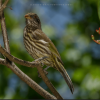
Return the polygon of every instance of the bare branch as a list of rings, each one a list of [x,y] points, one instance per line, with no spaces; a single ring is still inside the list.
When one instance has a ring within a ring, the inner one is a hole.
[[[2,9],[5,9],[7,4],[9,1],[10,0],[6,0],[2,6],[0,8],[0,12],[4,10]]]
[[[3,36],[4,46],[8,53],[9,52],[10,53],[9,40],[8,39],[6,27],[5,21],[4,14],[3,10],[4,8],[7,4],[9,0],[6,0],[4,4],[2,6],[2,0],[0,0],[0,8],[2,9],[0,13],[0,17],[1,25],[2,34]],[[11,63],[7,58],[6,57],[6,61],[7,61]]]
[[[10,63],[6,63],[6,61],[5,60],[0,58],[0,64],[5,65],[11,69],[17,76],[20,76],[18,77],[22,79],[20,80],[22,80],[26,83],[33,89],[43,97],[46,99],[58,99],[56,98],[48,92],[46,91],[41,87],[34,81],[25,74],[13,63],[12,62],[12,66]]]
[[[5,65],[6,63],[4,59],[0,58],[0,64]]]
[[[1,16],[1,27],[3,36],[4,46],[8,53],[9,52],[10,54],[9,42],[7,34],[6,26],[5,22],[4,13],[2,13]]]
[[[0,8],[2,5],[2,0],[0,0]]]
[[[7,57],[10,61],[17,63],[24,66],[31,67],[37,67],[38,64],[39,66],[39,62],[34,62],[36,61],[33,62],[25,61],[17,58],[8,53],[0,44],[0,53],[1,53]],[[42,58],[41,58],[37,60],[42,60]]]
[[[33,89],[43,97],[46,99],[57,99],[55,97],[46,91],[41,87],[34,81],[25,74],[13,63],[12,62],[12,66],[10,63],[7,63],[6,66],[10,68],[17,76],[20,76],[18,77],[22,79],[20,80],[22,80],[26,83]]]
[[[10,60],[19,64],[29,67],[37,67],[37,68],[39,72],[39,73],[46,84],[52,92],[57,98],[58,99],[63,99],[53,86],[52,84],[46,76],[41,66],[39,66],[39,63],[33,62],[24,61],[15,57],[10,54],[4,49],[1,47],[1,44],[0,47],[0,52],[4,55]],[[38,65],[37,66],[37,64],[38,64]]]
[[[56,90],[54,87],[45,74],[42,68],[43,67],[37,66],[37,68],[39,72],[39,73],[44,81],[51,91],[55,96],[56,98],[61,100],[62,99],[63,99],[60,95]]]
[[[20,78],[26,83],[33,89],[43,97],[46,99],[57,99],[55,97],[46,91],[35,82],[25,74],[13,63],[12,64],[8,62],[7,62],[3,59],[0,58],[0,64],[5,65],[11,69],[18,77],[19,75],[19,79]],[[39,63],[38,66],[40,67],[42,66],[39,66]],[[0,49],[1,51],[1,47]],[[8,54],[9,54],[9,53],[8,52]],[[32,61],[32,63],[33,63],[33,62]],[[29,62],[29,64],[30,64],[30,63]]]

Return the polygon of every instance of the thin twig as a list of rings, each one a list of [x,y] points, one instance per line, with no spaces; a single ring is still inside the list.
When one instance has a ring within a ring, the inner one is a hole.
[[[0,8],[0,12],[4,10],[5,9],[7,4],[8,4],[9,0],[6,0],[2,6]]]
[[[0,58],[0,64],[5,65],[6,64],[5,59]]]
[[[0,9],[2,6],[2,0],[0,0]],[[0,14],[1,16],[1,11]]]
[[[10,53],[9,40],[8,39],[6,27],[4,15],[4,13],[2,11],[1,18],[1,26],[3,38],[4,44],[4,46],[8,53],[9,52]]]
[[[6,27],[4,15],[4,12],[3,11],[7,4],[9,0],[6,0],[4,4],[2,6],[2,0],[0,2],[0,8],[2,9],[0,13],[1,27],[3,37],[4,45],[4,46],[8,53],[9,52],[10,54],[10,50],[8,37]],[[6,61],[12,63],[7,59],[6,57]]]

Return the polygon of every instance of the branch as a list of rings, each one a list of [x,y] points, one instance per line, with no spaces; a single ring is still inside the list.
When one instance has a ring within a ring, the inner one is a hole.
[[[15,57],[10,54],[0,45],[0,53],[4,55],[11,61],[19,64],[24,66],[31,67],[36,67],[36,66],[40,64],[38,63],[34,61],[35,62],[30,62],[19,59]]]
[[[55,96],[56,98],[62,100],[63,99],[60,95],[56,90],[52,84],[44,73],[43,69],[41,68],[43,67],[37,66],[38,71],[44,81],[51,91]]]
[[[30,67],[37,67],[37,68],[39,72],[39,73],[46,84],[52,92],[57,98],[58,99],[63,99],[60,95],[56,90],[54,87],[45,74],[41,66],[39,66],[39,63],[33,62],[24,61],[15,57],[10,54],[4,49],[3,49],[1,45],[0,46],[0,52],[10,60],[13,62],[17,63],[24,66]],[[38,65],[37,66],[37,64],[38,64]],[[36,66],[34,66],[34,65],[35,65]]]
[[[6,0],[2,6],[0,8],[0,12],[4,10],[5,9],[7,4],[9,1],[10,0]]]
[[[39,94],[46,99],[57,99],[55,97],[46,91],[41,87],[34,81],[25,74],[13,63],[12,64],[12,65],[8,63],[6,64],[5,65],[11,69],[20,79],[21,77],[21,81],[22,80],[26,83]]]
[[[8,39],[6,27],[4,15],[3,11],[1,14],[1,26],[3,38],[4,44],[4,46],[8,53],[9,52],[10,53],[9,40]]]
[[[0,58],[0,64],[4,65],[8,67],[18,76],[20,76],[18,77],[22,79],[20,80],[22,80],[26,83],[33,89],[43,97],[46,99],[57,99],[55,97],[46,91],[41,87],[34,81],[21,71],[14,63],[10,64],[10,63],[5,61],[5,60]],[[1,51],[3,49],[1,48],[0,48]],[[34,62],[32,62],[31,65],[34,65],[32,63]],[[39,66],[39,63],[38,66],[40,67],[42,66]],[[9,52],[8,54],[10,55]],[[4,50],[5,50],[5,49],[4,48]],[[7,52],[7,51],[6,50],[6,52]],[[30,63],[29,62],[29,64],[30,64]]]
[[[0,14],[1,28],[3,37],[4,45],[4,46],[8,53],[9,52],[10,53],[9,40],[8,39],[6,27],[4,15],[3,9],[5,8],[9,0],[6,0],[4,4],[2,6],[2,0],[0,0],[0,6],[1,10]],[[11,63],[7,58],[6,57],[6,61],[10,62]]]
[[[5,65],[6,63],[4,59],[0,58],[0,64]]]

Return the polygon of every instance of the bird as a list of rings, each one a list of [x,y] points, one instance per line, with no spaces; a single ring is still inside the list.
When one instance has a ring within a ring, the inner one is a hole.
[[[42,57],[47,57],[47,58],[42,60],[42,62],[44,65],[52,67],[61,73],[61,74],[65,80],[70,89],[70,90],[73,95],[74,89],[74,87],[72,82],[66,70],[65,69],[59,53],[55,46],[51,40],[49,38],[42,30],[41,26],[41,22],[37,14],[35,13],[26,13],[28,14],[24,14],[26,15],[24,16],[26,20],[26,25],[24,29],[23,36],[24,40],[24,44],[27,51],[32,57],[35,60]]]

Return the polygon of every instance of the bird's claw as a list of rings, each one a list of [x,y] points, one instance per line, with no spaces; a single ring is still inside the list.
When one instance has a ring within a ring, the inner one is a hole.
[[[47,74],[49,73],[45,70],[43,70],[46,76]],[[38,71],[38,77],[41,78],[41,76]]]
[[[47,76],[48,72],[45,70],[44,71],[44,72]]]
[[[39,73],[38,71],[38,77],[41,78],[40,74]]]

